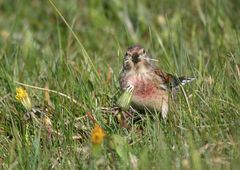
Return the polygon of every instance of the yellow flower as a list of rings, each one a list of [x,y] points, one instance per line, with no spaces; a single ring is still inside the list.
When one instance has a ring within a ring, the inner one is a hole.
[[[20,101],[27,110],[31,110],[32,108],[31,100],[30,99],[27,92],[22,87],[18,87],[17,89],[16,87],[16,97],[15,95],[16,100]]]
[[[15,98],[19,101],[21,101],[27,98],[28,96],[27,92],[21,87],[17,87],[19,88],[16,88],[16,94]]]
[[[94,129],[92,131],[91,136],[91,140],[93,144],[102,144],[103,140],[104,140],[105,134],[104,130],[96,123],[95,124]]]

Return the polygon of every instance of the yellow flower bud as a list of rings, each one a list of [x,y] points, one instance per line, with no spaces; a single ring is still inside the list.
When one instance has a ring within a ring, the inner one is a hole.
[[[30,99],[27,92],[22,87],[18,87],[17,89],[16,87],[16,97],[15,95],[16,100],[20,101],[27,110],[31,110],[32,108],[31,100]]]
[[[91,136],[91,140],[93,144],[102,144],[103,140],[104,140],[105,134],[104,130],[97,124],[95,123],[94,129],[92,131]]]

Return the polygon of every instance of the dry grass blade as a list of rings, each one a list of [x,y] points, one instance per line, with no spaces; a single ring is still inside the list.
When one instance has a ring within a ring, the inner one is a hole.
[[[57,94],[58,95],[62,96],[68,99],[79,106],[85,109],[87,109],[84,105],[80,104],[77,100],[61,92],[60,92],[46,88],[44,88],[36,86],[30,85],[16,81],[14,81],[16,84],[31,88],[39,90],[46,91]]]
[[[189,111],[190,114],[192,114],[192,112],[188,98],[186,92],[183,87],[184,86],[180,86],[182,91],[184,95],[185,100],[187,104]]]
[[[240,80],[240,64],[236,64],[236,68],[238,77]]]

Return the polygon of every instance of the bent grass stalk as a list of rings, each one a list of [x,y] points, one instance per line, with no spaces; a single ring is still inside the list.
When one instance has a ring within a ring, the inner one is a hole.
[[[97,70],[92,61],[85,48],[84,47],[84,46],[77,36],[75,32],[74,32],[72,28],[66,20],[65,18],[60,11],[53,2],[52,0],[48,0],[54,9],[61,18],[62,20],[66,25],[76,40],[80,47],[82,51],[83,56],[85,61],[87,61],[91,66],[94,71],[95,74],[99,84],[100,81],[100,78],[97,72]]]

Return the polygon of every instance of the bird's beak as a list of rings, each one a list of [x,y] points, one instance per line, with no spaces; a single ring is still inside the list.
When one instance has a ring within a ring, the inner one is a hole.
[[[140,60],[139,55],[133,55],[132,58],[133,63],[135,63],[135,64],[139,62]]]

